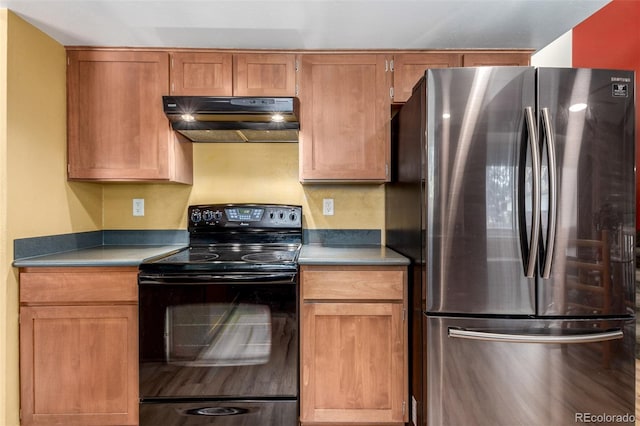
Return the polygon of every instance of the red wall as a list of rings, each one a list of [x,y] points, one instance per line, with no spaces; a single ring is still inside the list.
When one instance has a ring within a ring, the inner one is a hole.
[[[593,15],[581,23],[573,29],[572,67],[621,69],[636,70],[636,164],[640,166],[640,110],[638,90],[638,82],[640,82],[640,0],[614,0]],[[637,173],[636,194],[636,208],[637,214],[636,229],[640,231],[640,174]]]

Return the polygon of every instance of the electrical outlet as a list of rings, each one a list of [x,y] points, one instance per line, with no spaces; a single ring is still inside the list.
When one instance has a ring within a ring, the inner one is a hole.
[[[144,216],[144,199],[133,199],[133,216]]]
[[[330,198],[327,198],[323,199],[323,215],[334,215],[334,199]]]

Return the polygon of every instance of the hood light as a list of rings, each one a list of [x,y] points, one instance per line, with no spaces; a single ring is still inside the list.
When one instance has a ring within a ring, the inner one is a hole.
[[[193,122],[195,121],[195,117],[191,114],[182,114],[181,117],[182,120],[186,122]]]
[[[284,122],[284,117],[282,114],[276,113],[271,116],[271,120],[272,122],[276,122],[281,123],[279,122]]]

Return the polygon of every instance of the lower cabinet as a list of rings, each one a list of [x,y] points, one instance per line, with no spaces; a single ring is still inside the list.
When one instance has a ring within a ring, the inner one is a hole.
[[[20,352],[21,422],[23,426],[38,425],[93,426],[112,425],[138,425],[138,351],[137,328],[137,268],[115,268],[27,268],[20,271]]]
[[[406,299],[406,267],[388,266],[322,266],[302,265],[301,270],[301,408],[300,419],[302,424],[402,424],[407,421],[407,405],[408,385]]]

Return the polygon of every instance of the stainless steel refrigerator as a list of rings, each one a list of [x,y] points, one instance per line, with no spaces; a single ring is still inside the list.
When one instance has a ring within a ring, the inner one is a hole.
[[[634,423],[635,276],[635,187],[634,72],[587,69],[516,67],[429,69],[393,120],[393,168],[391,181],[386,188],[386,244],[412,259],[411,367],[412,425],[556,425]]]

